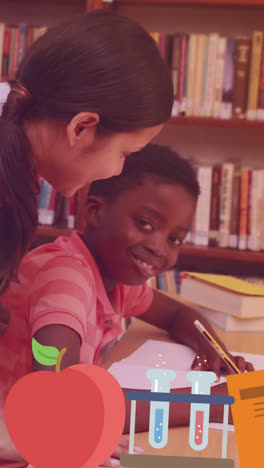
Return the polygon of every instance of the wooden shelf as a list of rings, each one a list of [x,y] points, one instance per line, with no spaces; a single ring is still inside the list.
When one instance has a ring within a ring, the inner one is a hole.
[[[244,119],[220,119],[201,117],[172,117],[168,122],[168,124],[183,126],[196,126],[215,127],[236,128],[245,129],[249,129],[253,128],[258,129],[264,129],[264,121],[252,121]]]
[[[243,7],[264,6],[264,0],[114,0],[114,4],[118,5],[119,4],[128,4],[132,5],[132,4],[166,5],[177,5],[186,6],[190,5],[203,6],[234,6]]]
[[[212,272],[222,274],[249,275],[264,276],[264,252],[243,251],[234,249],[215,248],[184,245],[181,249],[177,267],[186,270],[193,270],[203,272]]]

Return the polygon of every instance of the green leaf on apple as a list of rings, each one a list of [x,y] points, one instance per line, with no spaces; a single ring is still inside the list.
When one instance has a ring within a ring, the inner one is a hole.
[[[58,349],[54,347],[50,346],[46,346],[42,345],[39,343],[33,338],[32,339],[32,351],[33,355],[37,362],[38,362],[43,365],[48,366],[52,366],[56,365],[57,359],[60,353]]]

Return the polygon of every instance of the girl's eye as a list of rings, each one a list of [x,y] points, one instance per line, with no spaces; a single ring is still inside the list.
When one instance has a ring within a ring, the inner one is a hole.
[[[153,231],[153,226],[148,221],[141,219],[137,219],[137,222],[141,229],[145,230],[143,231],[147,231],[149,232]]]
[[[183,243],[183,242],[180,238],[176,237],[171,237],[170,240],[173,244],[177,246],[181,246]]]

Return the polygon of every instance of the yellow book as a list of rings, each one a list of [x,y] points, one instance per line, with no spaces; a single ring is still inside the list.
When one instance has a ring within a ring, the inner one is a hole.
[[[192,116],[200,116],[201,104],[202,89],[202,85],[204,65],[205,52],[206,40],[206,34],[198,34],[197,43],[196,55],[195,74],[195,78],[193,92],[193,99]]]
[[[188,272],[188,275],[199,279],[203,281],[208,282],[226,289],[242,294],[256,296],[264,296],[264,288],[255,284],[242,280],[238,278],[226,275],[210,274],[199,273],[193,272]]]
[[[260,76],[261,62],[263,42],[263,31],[254,31],[253,36],[252,43],[252,47],[250,68],[249,85],[249,89],[247,111],[247,119],[253,120],[257,118],[258,97]]]
[[[243,318],[249,318],[264,317],[264,288],[260,286],[229,276],[188,272],[182,277],[181,290],[181,294],[183,298],[195,304],[228,314]]]

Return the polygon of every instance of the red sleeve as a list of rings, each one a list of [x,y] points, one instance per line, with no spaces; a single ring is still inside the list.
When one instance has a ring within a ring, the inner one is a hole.
[[[149,308],[152,303],[153,299],[153,290],[146,282],[142,285],[138,286],[130,286],[122,285],[123,289],[123,295],[124,301],[122,309],[123,309],[123,317],[129,317],[138,316],[144,313]]]

